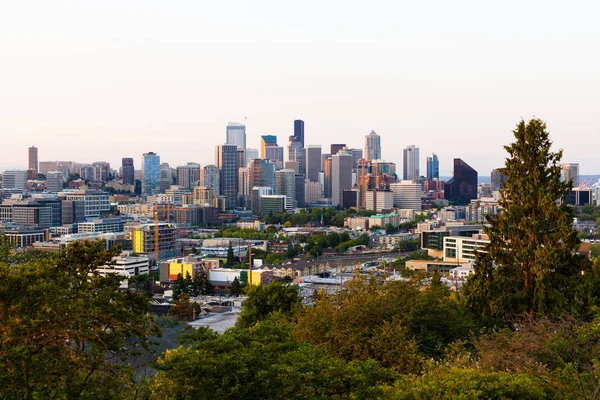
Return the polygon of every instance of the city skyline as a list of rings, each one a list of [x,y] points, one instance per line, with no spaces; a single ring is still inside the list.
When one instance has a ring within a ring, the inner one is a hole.
[[[594,151],[600,144],[600,122],[597,118],[600,57],[594,38],[600,37],[600,28],[594,19],[597,3],[583,14],[578,8],[538,2],[509,2],[493,9],[493,19],[487,18],[492,8],[476,3],[455,6],[447,3],[403,4],[376,1],[367,8],[356,2],[306,3],[292,14],[287,5],[264,1],[206,5],[189,3],[184,6],[133,1],[126,4],[82,4],[35,2],[36,15],[31,15],[32,4],[6,3],[0,16],[0,33],[5,45],[0,56],[0,110],[0,133],[5,140],[0,151],[0,170],[27,167],[27,148],[33,144],[40,149],[39,160],[107,161],[116,166],[124,156],[137,160],[145,151],[159,152],[163,161],[175,166],[189,162],[210,163],[214,147],[225,142],[223,127],[231,120],[246,124],[249,148],[258,148],[260,135],[276,134],[282,147],[293,132],[293,120],[304,120],[305,145],[346,142],[350,148],[363,148],[364,136],[374,129],[382,138],[382,159],[402,165],[401,149],[412,143],[425,154],[435,152],[440,158],[440,175],[448,175],[455,157],[465,159],[478,171],[490,171],[503,163],[506,155],[502,147],[511,141],[511,131],[522,117],[527,120],[535,116],[546,120],[556,148],[565,149],[563,163],[580,163],[582,175],[600,172],[600,160]],[[424,21],[415,15],[429,15]]]

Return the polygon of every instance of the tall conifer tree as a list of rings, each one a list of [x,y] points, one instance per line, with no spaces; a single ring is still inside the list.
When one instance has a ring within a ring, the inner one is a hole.
[[[589,285],[585,282],[592,278],[588,262],[576,254],[579,242],[573,226],[572,207],[566,203],[566,195],[572,190],[572,183],[561,181],[561,166],[562,150],[553,153],[545,122],[539,119],[533,119],[526,123],[522,119],[513,132],[516,142],[504,147],[508,153],[504,168],[498,169],[507,179],[502,184],[500,206],[504,209],[501,214],[486,217],[490,226],[483,229],[491,241],[483,253],[477,255],[475,273],[464,288],[468,306],[479,315],[507,321],[520,314],[555,316],[564,313],[583,314],[589,306]]]

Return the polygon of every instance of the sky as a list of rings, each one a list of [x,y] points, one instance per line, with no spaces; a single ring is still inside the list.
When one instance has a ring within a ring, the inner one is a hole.
[[[451,175],[453,158],[460,157],[483,175],[503,164],[506,154],[502,146],[513,141],[512,130],[521,119],[543,118],[547,123],[555,149],[564,148],[563,162],[579,162],[581,174],[600,173],[600,46],[599,1],[515,1],[491,2],[477,1],[279,1],[52,1],[4,1],[0,5],[0,169],[26,167],[28,146],[38,146],[40,161],[63,160],[86,162],[105,160],[118,169],[122,157],[133,157],[138,169],[142,153],[154,151],[173,167],[191,161],[207,164],[214,163],[214,146],[224,142],[227,121],[246,123],[249,147],[258,148],[261,134],[275,134],[284,146],[297,118],[305,121],[305,144],[345,143],[352,148],[364,148],[364,137],[373,129],[381,135],[383,159],[402,165],[402,149],[411,143],[420,148],[422,172],[426,155],[434,151],[440,158],[440,175]]]

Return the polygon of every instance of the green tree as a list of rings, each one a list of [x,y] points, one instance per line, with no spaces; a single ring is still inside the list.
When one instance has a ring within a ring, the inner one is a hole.
[[[226,265],[229,269],[230,268],[233,266],[234,260],[234,254],[232,246],[232,244],[230,241],[227,254]]]
[[[239,295],[242,293],[242,287],[240,282],[238,278],[236,277],[235,277],[231,285],[231,294],[238,296]]]
[[[293,316],[301,308],[301,299],[299,295],[297,286],[272,282],[265,286],[253,286],[246,289],[247,298],[244,302],[242,310],[236,324],[237,327],[242,328],[250,327],[276,313],[288,317]]]
[[[189,288],[186,283],[186,282],[181,273],[179,273],[176,280],[173,284],[173,299],[177,300],[181,295],[181,294],[186,293],[188,292]]]
[[[189,294],[184,292],[172,303],[168,313],[169,316],[184,321],[192,321],[199,315],[201,310],[199,304],[195,302],[190,301]]]
[[[573,184],[561,180],[561,163],[562,151],[551,152],[551,143],[545,123],[537,118],[526,123],[522,120],[513,131],[516,141],[505,148],[509,155],[504,167],[498,170],[507,178],[501,191],[502,197],[499,204],[504,210],[501,214],[485,216],[490,226],[484,228],[490,240],[484,252],[476,254],[475,273],[469,280],[464,290],[468,305],[477,315],[507,321],[522,313],[548,315],[557,315],[565,312],[582,313],[587,311],[589,304],[589,286],[585,281],[591,276],[589,264],[575,254],[578,244],[577,234],[572,225],[572,208],[565,202],[565,197],[570,191]]]
[[[11,265],[0,261],[0,398],[23,398],[105,399],[128,397],[134,389],[133,370],[121,362],[134,353],[131,343],[137,343],[149,349],[149,335],[158,334],[158,328],[147,315],[149,304],[146,295],[132,291],[121,291],[120,286],[123,277],[115,273],[102,278],[97,271],[99,266],[109,264],[116,251],[106,250],[104,241],[79,241],[71,244],[58,255],[45,254],[32,256],[24,263]]]

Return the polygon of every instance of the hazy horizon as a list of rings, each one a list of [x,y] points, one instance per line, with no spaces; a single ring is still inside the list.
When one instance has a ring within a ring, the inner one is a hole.
[[[483,176],[502,164],[506,155],[502,146],[512,142],[512,130],[521,118],[539,117],[546,121],[556,149],[564,148],[563,162],[579,162],[581,175],[600,173],[600,125],[599,26],[595,20],[600,6],[593,2],[564,3],[507,1],[500,4],[437,1],[424,3],[334,1],[291,4],[273,1],[235,1],[218,3],[137,1],[119,2],[32,1],[0,4],[0,131],[3,141],[0,151],[0,170],[27,166],[27,147],[38,146],[40,161],[68,160],[80,162],[109,161],[117,169],[122,157],[132,157],[138,170],[142,153],[154,151],[173,167],[192,161],[205,165],[214,163],[214,146],[225,142],[225,127],[230,120],[247,125],[248,147],[259,148],[260,135],[277,134],[279,144],[285,147],[295,119],[305,120],[305,144],[345,143],[351,148],[364,148],[364,138],[373,128],[382,138],[382,158],[397,163],[401,172],[402,149],[411,143],[419,147],[422,171],[429,152],[439,155],[441,176],[452,173],[452,158],[462,158]]]

